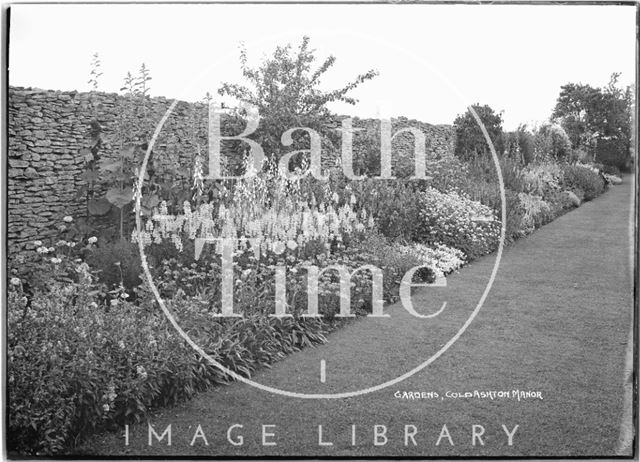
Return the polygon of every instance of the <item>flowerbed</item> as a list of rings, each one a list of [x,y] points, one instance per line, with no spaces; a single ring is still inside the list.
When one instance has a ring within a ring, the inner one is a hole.
[[[373,186],[364,184],[340,195],[325,192],[330,204],[309,200],[304,184],[286,194],[274,210],[266,192],[273,186],[274,177],[258,181],[252,192],[237,190],[231,198],[252,207],[210,209],[207,204],[160,221],[149,220],[144,238],[155,281],[182,327],[216,360],[241,375],[250,376],[253,371],[303,347],[326,341],[326,334],[347,321],[336,316],[340,306],[340,280],[336,272],[324,272],[319,281],[319,319],[269,317],[275,303],[274,271],[275,265],[287,265],[286,308],[297,314],[307,309],[305,265],[325,266],[339,263],[350,270],[370,263],[384,269],[384,301],[396,301],[399,280],[408,269],[422,264],[425,270],[415,274],[430,281],[459,269],[469,261],[492,252],[497,247],[500,230],[500,190],[486,181],[486,175],[471,174],[464,189],[459,181],[446,190],[447,180],[433,179],[441,188],[400,183],[397,191],[388,183],[367,201]],[[173,330],[156,306],[147,288],[141,283],[139,262],[135,256],[135,244],[98,242],[94,237],[79,243],[61,240],[49,247],[40,242],[28,262],[13,270],[8,300],[8,372],[10,449],[21,453],[46,454],[61,452],[94,431],[145,419],[150,409],[187,399],[197,392],[231,379],[198,356]],[[524,236],[568,210],[603,192],[607,184],[599,173],[584,165],[543,164],[522,169],[508,184],[520,190],[507,189],[507,241]],[[220,257],[214,251],[204,252],[198,260],[193,260],[193,238],[201,231],[263,238],[259,251],[241,246],[236,249],[234,276],[237,282],[234,293],[235,305],[245,314],[243,319],[214,318],[220,310]],[[353,275],[350,306],[355,315],[371,312],[371,273],[360,271]],[[401,198],[417,207],[404,210],[405,215],[390,219],[384,214],[393,209],[401,211]],[[394,225],[397,218],[411,224],[410,233]],[[159,206],[162,217],[172,216],[164,206]],[[283,215],[303,218],[283,220]]]
[[[422,266],[414,275],[415,282],[431,281],[461,269],[463,265],[497,249],[502,227],[502,204],[497,171],[488,157],[462,161],[455,158],[429,159],[427,179],[369,179],[347,182],[338,169],[329,169],[329,180],[282,178],[273,166],[248,180],[233,183],[218,182],[207,189],[203,183],[202,158],[196,157],[192,188],[182,191],[168,186],[163,197],[158,186],[144,203],[143,232],[122,233],[129,216],[119,215],[120,240],[93,236],[87,220],[65,217],[58,241],[34,243],[36,251],[12,260],[8,301],[8,335],[9,449],[22,454],[52,454],[64,452],[92,432],[146,419],[149,410],[192,397],[194,393],[231,380],[227,375],[198,356],[173,329],[157,307],[142,274],[137,242],[143,244],[152,275],[162,296],[184,330],[219,363],[244,377],[300,348],[326,341],[326,335],[349,320],[340,316],[344,301],[338,270],[322,271],[318,280],[318,319],[298,316],[308,309],[307,267],[341,266],[352,273],[348,307],[354,315],[366,315],[374,309],[373,273],[354,269],[373,264],[383,272],[382,299],[388,303],[398,300],[398,283],[409,269]],[[506,202],[505,240],[507,244],[529,233],[621,181],[613,171],[591,165],[546,159],[526,165],[506,156],[500,159]],[[196,238],[237,238],[233,251],[233,306],[244,318],[222,318],[221,275],[223,264],[217,243],[198,249]],[[294,317],[274,318],[276,268],[285,268],[285,296],[283,307]]]
[[[275,265],[287,265],[286,308],[297,314],[307,309],[305,265],[343,265],[350,270],[370,263],[384,269],[384,301],[396,301],[399,280],[408,269],[423,264],[420,279],[430,281],[459,269],[469,261],[492,252],[499,242],[501,205],[499,189],[486,181],[486,174],[471,174],[464,188],[459,181],[446,190],[447,180],[433,179],[441,188],[400,183],[397,191],[388,183],[367,201],[373,186],[364,184],[340,195],[324,191],[329,203],[317,203],[303,183],[292,191],[268,178],[232,194],[232,199],[252,207],[186,208],[172,218],[165,206],[159,206],[165,221],[148,221],[144,238],[155,281],[182,327],[215,359],[236,373],[249,377],[253,371],[303,347],[326,341],[327,334],[347,321],[336,316],[340,306],[340,280],[336,272],[324,272],[319,281],[319,319],[269,317],[275,303],[274,271]],[[133,243],[102,243],[93,237],[80,242],[61,240],[49,247],[40,241],[29,261],[13,269],[8,299],[8,373],[10,449],[21,453],[50,454],[63,451],[93,431],[145,419],[150,409],[188,399],[195,393],[231,379],[202,359],[177,335],[154,304],[153,298],[142,281]],[[506,189],[507,241],[523,236],[605,190],[606,182],[599,172],[585,165],[542,164],[521,169],[507,184],[520,190]],[[263,238],[260,249],[238,246],[235,259],[235,305],[245,314],[243,319],[223,319],[212,316],[220,311],[220,257],[212,250],[193,260],[193,238],[201,231]],[[360,271],[352,276],[351,312],[362,315],[371,311],[371,273]],[[410,235],[384,215],[392,209],[401,210],[401,198],[417,207],[407,209],[397,218],[411,224]],[[267,191],[274,186],[287,193],[274,210]]]
[[[420,209],[419,216],[419,227],[414,238],[418,241],[433,245],[440,243],[461,250],[469,259],[474,259],[491,252],[497,247],[500,234],[500,224],[492,209],[482,204],[456,192],[442,193],[430,187],[419,198]]]
[[[37,292],[28,303],[20,288],[9,292],[8,371],[7,380],[10,403],[8,439],[9,449],[28,454],[52,454],[66,449],[69,444],[98,429],[140,421],[146,417],[149,410],[184,400],[214,384],[227,382],[230,378],[217,368],[211,366],[191,349],[150,301],[139,305],[122,300],[106,309],[98,309],[91,285],[86,282],[76,285],[56,283],[48,293]],[[210,311],[193,304],[187,297],[176,297],[169,305],[185,330],[213,358],[237,373],[248,376],[260,365],[267,365],[287,354],[306,346],[323,342],[332,325],[326,322],[298,318],[274,319],[255,313],[238,320],[222,320],[211,317]]]

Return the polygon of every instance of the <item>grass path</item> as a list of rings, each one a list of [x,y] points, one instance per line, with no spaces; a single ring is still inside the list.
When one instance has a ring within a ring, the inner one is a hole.
[[[129,446],[125,446],[122,432],[97,435],[79,450],[84,454],[135,455],[262,456],[266,455],[309,456],[605,456],[614,455],[619,437],[624,404],[625,355],[632,318],[632,282],[629,265],[629,210],[632,178],[627,177],[624,184],[610,189],[606,194],[563,216],[505,250],[493,288],[476,318],[457,342],[430,366],[400,383],[380,391],[347,399],[313,400],[276,396],[239,382],[204,393],[182,405],[160,411],[150,421],[158,431],[172,424],[172,447],[160,442],[148,447],[146,425],[131,427]],[[438,317],[422,320],[411,316],[399,304],[388,307],[389,319],[360,319],[331,335],[327,344],[297,353],[256,374],[255,381],[287,390],[309,393],[335,393],[360,389],[390,380],[412,369],[432,355],[455,334],[475,308],[489,278],[496,256],[487,256],[447,279],[447,288],[426,288],[414,295],[414,305],[420,313],[436,312],[445,299],[448,307]],[[477,391],[510,391],[509,399],[448,398],[448,392],[463,393]],[[436,392],[439,398],[410,400],[393,397],[397,391]],[[233,434],[245,437],[241,447],[227,442],[227,428],[236,423],[244,426]],[[374,425],[386,426],[387,444],[374,446]],[[542,398],[513,399],[515,389],[539,392]],[[277,446],[262,445],[262,425],[276,425],[267,429]],[[473,424],[483,426],[482,443],[472,444]],[[200,439],[191,447],[190,443],[199,424],[209,444]],[[418,432],[405,444],[405,428],[413,424]],[[323,439],[333,446],[318,446],[318,424],[323,426]],[[510,431],[518,424],[510,447],[502,424]],[[320,382],[320,361],[326,362],[326,382]],[[445,424],[450,435],[435,446]],[[355,446],[352,441],[352,426],[356,425]]]

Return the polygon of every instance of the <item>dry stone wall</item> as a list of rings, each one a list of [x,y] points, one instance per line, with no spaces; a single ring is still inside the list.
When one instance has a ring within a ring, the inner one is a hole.
[[[90,145],[90,128],[92,120],[97,119],[107,136],[115,130],[117,118],[126,101],[123,96],[112,93],[91,93],[72,91],[54,91],[10,86],[8,106],[8,158],[7,162],[8,214],[7,234],[10,255],[33,247],[33,240],[56,239],[64,215],[85,214],[86,203],[76,194],[84,181],[81,176],[85,169],[85,161],[82,150]],[[190,116],[195,108],[205,114],[204,106],[179,101],[164,127],[163,134],[154,150],[161,164],[167,162],[192,163],[193,120]],[[405,119],[396,119],[393,128],[411,125],[420,127],[426,134],[428,141],[428,152],[439,157],[453,154],[454,132],[451,126],[435,126]],[[166,98],[159,97],[148,100],[148,114],[154,126],[162,117],[173,101]],[[414,152],[410,135],[403,135],[394,140],[394,157],[397,150]],[[376,120],[355,119],[354,127],[365,126],[369,132],[378,124]],[[107,150],[103,155],[114,155]]]

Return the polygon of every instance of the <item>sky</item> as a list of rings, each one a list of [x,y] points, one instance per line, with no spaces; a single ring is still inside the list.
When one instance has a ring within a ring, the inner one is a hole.
[[[338,103],[332,107],[335,112],[363,117],[404,116],[435,124],[449,124],[471,104],[487,104],[497,111],[503,111],[504,128],[511,131],[523,122],[531,126],[542,123],[550,116],[562,85],[572,81],[604,87],[613,72],[621,72],[621,83],[632,84],[635,76],[635,10],[634,6],[470,5],[426,5],[380,4],[376,5],[312,4],[267,5],[193,4],[170,5],[164,4],[58,5],[11,5],[9,59],[9,85],[59,90],[88,91],[91,56],[97,51],[103,64],[99,90],[113,92],[120,90],[127,71],[135,73],[143,62],[151,70],[150,95],[194,101],[209,93],[216,94],[221,82],[244,83],[239,68],[239,45],[245,43],[250,64],[256,65],[278,45],[299,44],[303,35],[309,35],[319,63],[330,54],[336,56],[336,64],[324,75],[323,89],[336,89],[372,68],[380,75],[357,88],[353,95],[360,100],[356,107]]]

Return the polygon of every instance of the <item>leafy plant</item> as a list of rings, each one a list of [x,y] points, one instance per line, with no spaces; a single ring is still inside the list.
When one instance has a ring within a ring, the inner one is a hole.
[[[86,168],[82,175],[86,185],[78,190],[78,195],[87,197],[87,224],[89,217],[94,217],[98,222],[105,219],[114,209],[118,226],[120,239],[124,239],[126,234],[124,228],[129,204],[133,201],[134,191],[134,183],[137,177],[137,167],[146,148],[150,130],[150,123],[147,105],[149,88],[148,83],[151,79],[148,68],[142,63],[138,77],[133,77],[129,72],[125,78],[125,83],[121,90],[125,92],[125,103],[119,110],[114,133],[110,136],[106,136],[101,125],[95,118],[91,123],[90,135],[91,139],[89,148],[83,150]],[[94,54],[90,82],[93,94],[97,90],[100,64],[98,57]],[[156,194],[146,194],[144,198],[144,206],[148,208],[155,206],[159,201]],[[104,157],[104,151],[116,149],[116,157]]]
[[[224,83],[219,90],[219,95],[230,97],[237,101],[247,103],[257,108],[261,117],[260,127],[250,136],[262,146],[268,159],[278,160],[284,149],[280,141],[281,134],[294,127],[308,127],[325,136],[323,141],[333,145],[329,134],[334,127],[328,105],[335,102],[354,104],[358,101],[349,94],[361,84],[375,77],[378,72],[370,70],[358,76],[351,82],[340,88],[328,91],[321,88],[320,82],[325,73],[336,63],[335,56],[329,56],[317,68],[313,68],[316,58],[314,50],[310,49],[310,38],[305,36],[296,51],[292,53],[291,45],[277,47],[272,56],[266,59],[257,67],[250,67],[246,49],[241,47],[240,60],[242,74],[248,82],[249,86],[232,83]],[[293,136],[294,146],[298,149],[309,149],[309,138],[306,132],[297,131]]]
[[[491,252],[495,249],[498,243],[500,232],[500,224],[492,209],[455,192],[447,193],[442,193],[432,188],[430,188],[420,196],[420,225],[415,237],[416,240],[430,245],[441,244],[461,250],[470,259],[474,259]]]
[[[8,295],[7,386],[11,405],[8,412],[8,449],[26,455],[49,455],[64,452],[95,430],[109,428],[146,419],[151,409],[189,399],[194,393],[231,380],[226,374],[203,360],[186,345],[158,311],[146,301],[139,307],[122,298],[115,299],[108,310],[100,309],[88,275],[82,280],[73,284],[54,283],[48,292],[36,291],[28,304],[20,283],[12,285]],[[257,367],[268,364],[300,348],[324,342],[326,332],[332,327],[320,320],[274,319],[257,313],[242,320],[212,320],[209,310],[179,295],[171,302],[172,308],[190,336],[223,365],[244,376],[250,376]]]
[[[591,200],[603,193],[606,187],[606,183],[603,177],[595,171],[580,165],[567,165],[563,166],[564,176],[563,184],[565,188],[574,191],[578,196],[578,191],[582,193],[585,201]]]
[[[529,164],[535,161],[535,143],[534,134],[529,130],[525,124],[522,124],[513,132],[504,133],[503,142],[505,156],[514,159],[521,164]]]
[[[124,240],[120,240],[113,242],[104,242],[97,246],[93,247],[86,257],[86,261],[97,274],[98,279],[112,290],[121,286],[127,293],[133,295],[135,289],[141,282],[140,276],[142,272],[139,252],[136,244],[128,242]]]
[[[486,157],[490,156],[490,149],[479,124],[470,110],[467,110],[463,115],[459,115],[455,120],[454,125],[456,133],[455,155],[462,160]],[[494,111],[490,106],[477,104],[472,106],[488,133],[491,140],[494,144],[497,152],[502,152],[502,114]]]
[[[418,216],[419,210],[418,198],[420,193],[414,180],[390,180],[367,179],[351,183],[351,188],[361,208],[367,211],[374,220],[378,230],[385,236],[391,239],[402,239],[407,240],[412,238],[420,224]]]
[[[541,159],[552,159],[558,161],[565,161],[569,159],[572,153],[572,147],[571,142],[566,132],[560,125],[554,124],[544,124],[536,131],[535,138],[536,148],[538,153],[537,156]]]
[[[523,234],[528,234],[551,220],[551,209],[548,203],[543,200],[542,197],[526,193],[520,192],[518,196],[523,212],[521,223],[521,230]]]
[[[589,85],[570,83],[562,86],[552,117],[561,124],[569,136],[574,147],[581,149],[600,162],[614,165],[620,168],[628,168],[631,160],[630,152],[633,122],[633,107],[634,97],[632,85],[622,89],[618,87],[619,73],[613,73],[607,87],[596,88]]]

